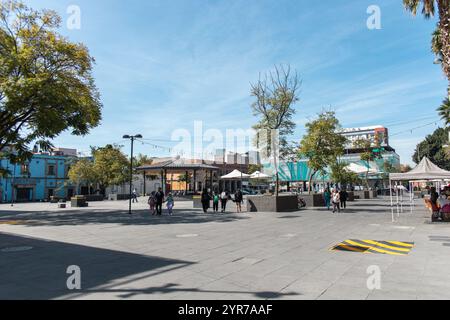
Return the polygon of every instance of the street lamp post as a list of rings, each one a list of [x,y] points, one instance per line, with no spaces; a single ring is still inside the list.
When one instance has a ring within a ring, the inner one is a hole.
[[[11,207],[15,206],[14,205],[15,189],[15,185],[14,187],[15,181],[16,169],[16,165],[17,164],[13,163],[13,176],[11,182],[11,188],[12,186],[11,193]]]
[[[126,135],[123,136],[123,139],[130,139],[131,141],[131,148],[130,167],[130,177],[129,184],[130,182],[129,195],[129,213],[131,216],[132,212],[132,191],[133,171],[133,156],[134,146],[134,142],[136,139],[140,139],[144,138],[139,134],[134,136]]]

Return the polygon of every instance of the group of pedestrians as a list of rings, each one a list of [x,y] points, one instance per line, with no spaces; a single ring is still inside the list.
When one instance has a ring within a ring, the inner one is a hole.
[[[339,213],[347,207],[348,193],[345,189],[339,190],[335,188],[331,192],[330,188],[327,188],[324,193],[325,206],[326,206],[329,211],[332,206],[333,210],[333,214],[334,213],[338,212]]]
[[[148,200],[148,203],[150,207],[150,211],[152,215],[161,216],[162,214],[162,207],[165,202],[166,204],[169,215],[172,215],[174,206],[175,205],[173,196],[170,192],[167,197],[166,199],[163,191],[160,187],[157,192],[153,191],[150,196]]]
[[[210,207],[211,200],[213,204],[213,212],[218,214],[219,210],[219,203],[221,206],[221,213],[225,213],[227,208],[227,203],[232,200],[236,205],[237,213],[241,213],[242,211],[243,195],[240,189],[234,195],[234,199],[228,191],[224,191],[220,194],[216,191],[211,195],[205,188],[201,195],[201,200],[202,206],[204,213],[207,213]]]
[[[243,195],[239,189],[234,195],[234,199],[228,191],[224,191],[221,193],[214,192],[211,196],[205,188],[201,195],[201,201],[204,213],[207,213],[210,208],[210,204],[212,200],[213,206],[213,212],[218,214],[219,210],[219,204],[222,213],[225,213],[227,209],[227,202],[232,201],[236,204],[237,212],[240,213],[242,212]],[[148,201],[152,215],[161,216],[162,214],[162,209],[164,202],[166,205],[168,214],[171,216],[172,215],[175,204],[174,198],[172,193],[169,193],[166,198],[162,188],[159,188],[157,192],[153,191],[150,195]]]

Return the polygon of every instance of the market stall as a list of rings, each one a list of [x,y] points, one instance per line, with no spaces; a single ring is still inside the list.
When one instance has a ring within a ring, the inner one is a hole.
[[[440,168],[433,163],[426,157],[414,168],[414,169],[406,173],[396,173],[390,174],[390,196],[392,216],[392,221],[395,222],[394,207],[396,205],[398,218],[403,211],[404,190],[402,187],[404,182],[409,182],[409,204],[412,212],[414,205],[414,194],[412,191],[412,183],[422,181],[433,182],[438,190],[445,181],[450,180],[450,172]],[[394,198],[392,190],[396,190],[395,194],[396,198],[396,203],[394,203]]]

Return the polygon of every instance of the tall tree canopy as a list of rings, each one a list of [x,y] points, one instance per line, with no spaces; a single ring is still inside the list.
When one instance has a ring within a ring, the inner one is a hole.
[[[432,39],[432,49],[441,65],[444,72],[449,80],[450,81],[450,0],[403,0],[405,8],[410,11],[415,15],[421,10],[422,14],[428,19],[438,13],[439,19],[437,29],[434,33]],[[442,105],[438,110],[440,115],[447,124],[450,124],[450,83],[449,84],[447,96]]]
[[[128,181],[129,177],[129,161],[126,155],[121,150],[119,146],[108,145],[101,148],[92,148],[93,160],[81,160],[71,167],[69,173],[69,177],[72,182],[79,184],[90,184],[97,185],[103,195],[108,186],[120,185]]]
[[[367,188],[369,188],[369,184],[370,162],[371,162],[377,159],[382,159],[380,140],[376,137],[374,141],[367,139],[359,139],[353,142],[355,148],[360,150],[360,158],[366,165],[367,170],[366,172],[365,179]]]
[[[278,195],[279,186],[278,169],[278,158],[287,158],[292,152],[292,146],[289,145],[287,137],[293,134],[295,129],[296,125],[292,118],[296,112],[295,105],[299,100],[300,80],[297,71],[292,71],[290,66],[276,66],[274,70],[264,75],[254,84],[252,84],[251,95],[257,100],[251,105],[255,116],[259,117],[259,121],[253,128],[267,136],[262,139],[258,139],[258,145],[267,150],[271,150],[267,153],[272,155],[276,172],[276,194]],[[273,132],[277,132],[277,137],[273,137]]]
[[[427,136],[417,147],[415,152],[413,156],[413,162],[418,163],[426,156],[434,163],[443,169],[450,170],[450,156],[446,150],[445,146],[449,144],[449,136],[450,128],[442,129],[444,128],[439,128],[432,134]]]
[[[15,156],[9,153],[10,158],[26,159],[31,156],[30,149],[37,143],[43,150],[51,148],[51,140],[68,129],[75,135],[85,135],[92,128],[97,126],[101,119],[101,106],[100,97],[92,76],[93,59],[84,45],[71,42],[56,32],[61,23],[61,18],[53,11],[47,10],[35,11],[19,1],[9,0],[0,2],[0,150],[14,150]]]
[[[318,118],[306,124],[307,132],[300,143],[300,156],[308,159],[308,165],[313,171],[310,177],[309,186],[309,190],[311,190],[312,181],[316,174],[320,172],[325,173],[325,170],[338,162],[339,157],[344,154],[345,146],[347,139],[338,132],[341,128],[339,121],[336,117],[334,112],[327,111],[319,114]]]

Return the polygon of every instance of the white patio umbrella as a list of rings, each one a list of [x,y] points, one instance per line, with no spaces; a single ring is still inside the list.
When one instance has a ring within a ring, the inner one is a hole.
[[[221,179],[235,180],[239,179],[243,179],[250,178],[250,175],[246,174],[243,173],[238,170],[234,170],[234,171],[226,175],[221,177]]]
[[[268,175],[260,172],[258,171],[254,172],[250,177],[250,179],[269,179],[272,177]]]

